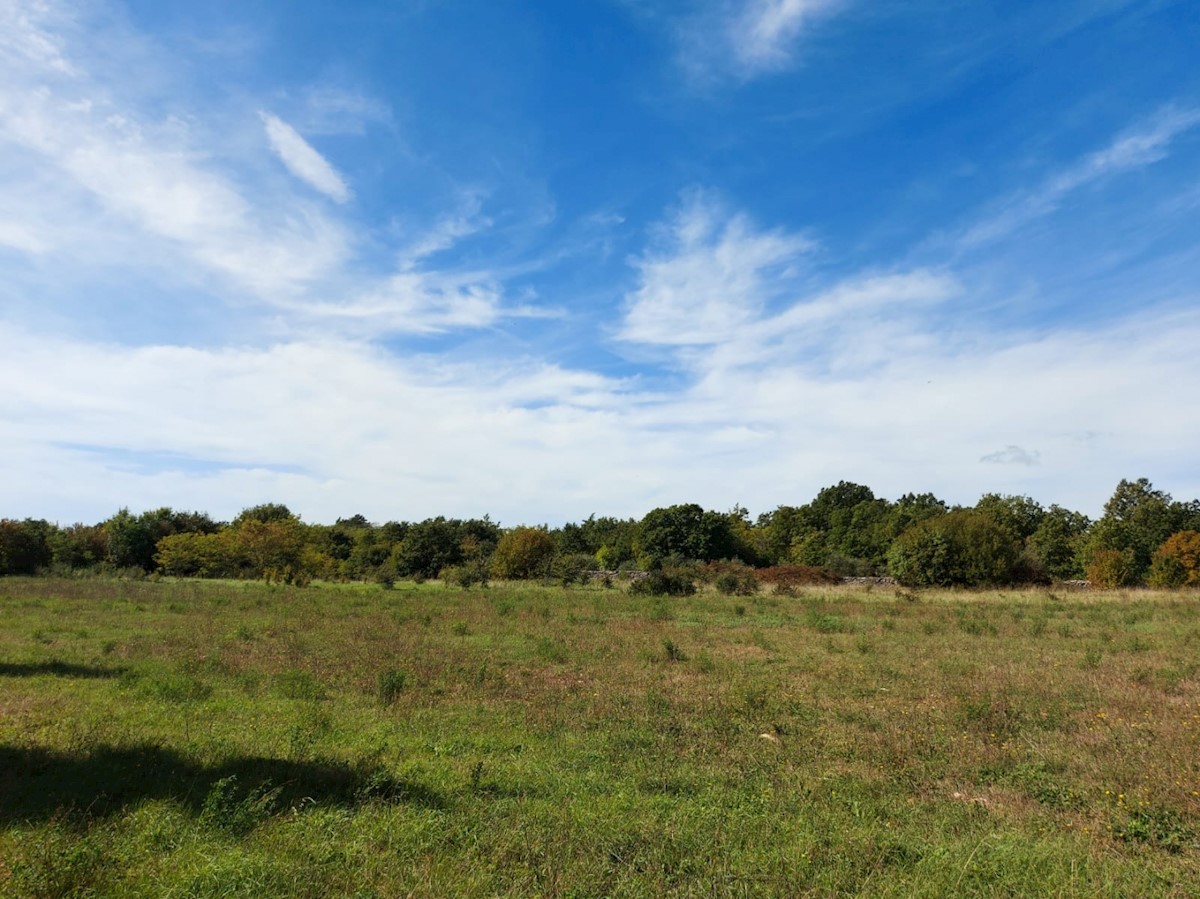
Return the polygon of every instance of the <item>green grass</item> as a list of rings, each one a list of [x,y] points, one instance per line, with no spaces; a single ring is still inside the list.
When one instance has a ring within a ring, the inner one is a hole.
[[[1193,594],[908,593],[823,587],[785,596],[725,597],[711,591],[669,601],[596,587],[495,586],[464,591],[435,584],[290,588],[240,583],[0,580],[0,895],[17,897],[766,896],[1200,896],[1200,598]]]

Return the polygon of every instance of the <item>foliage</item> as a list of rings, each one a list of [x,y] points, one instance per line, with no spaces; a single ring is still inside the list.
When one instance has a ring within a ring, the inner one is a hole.
[[[1012,583],[1017,572],[1021,554],[1021,546],[1017,536],[986,514],[973,510],[958,510],[914,524],[895,541],[888,555],[889,569],[901,584],[908,586],[960,586],[971,587]]]
[[[396,574],[402,577],[421,576],[428,578],[437,577],[443,569],[458,566],[469,560],[487,559],[500,537],[500,528],[486,517],[481,520],[467,520],[447,519],[440,516],[410,526],[401,542],[395,546],[391,558]]]
[[[1095,586],[1103,588],[1112,588],[1130,586],[1137,582],[1137,570],[1134,551],[1131,547],[1124,550],[1112,549],[1098,549],[1093,552],[1086,571],[1086,578]]]
[[[1153,558],[1149,579],[1152,586],[1163,587],[1200,586],[1200,532],[1193,530],[1184,530],[1171,535],[1156,551]]]
[[[491,576],[506,580],[517,580],[544,577],[549,574],[556,544],[546,528],[530,527],[517,527],[507,531],[501,536],[491,557]]]
[[[1028,555],[1052,578],[1062,580],[1076,579],[1084,576],[1083,552],[1091,523],[1087,516],[1053,504],[1041,518],[1037,527],[1025,542]]]
[[[740,572],[730,570],[723,572],[716,577],[714,584],[719,593],[726,595],[748,596],[756,594],[759,590],[760,584],[758,579],[751,570]]]
[[[103,563],[107,552],[107,538],[103,524],[89,525],[78,523],[69,527],[51,530],[48,539],[52,554],[52,564],[59,571],[95,569]]]
[[[987,515],[1023,541],[1031,537],[1039,528],[1047,513],[1039,503],[1027,496],[1011,496],[989,493],[981,497],[974,507],[976,511]]]
[[[694,594],[696,590],[694,579],[690,571],[678,568],[651,570],[647,575],[632,582],[628,591],[633,595],[652,596],[689,596]]]
[[[477,558],[465,561],[459,565],[449,566],[439,571],[439,579],[448,586],[457,586],[465,589],[477,585],[487,585],[489,580],[489,567],[486,559],[477,556]]]
[[[155,557],[159,570],[165,575],[183,577],[237,577],[245,566],[245,561],[232,531],[224,531],[216,534],[202,534],[192,533],[171,535],[163,538],[158,542]]]
[[[48,566],[52,559],[50,540],[51,526],[45,520],[26,519],[22,521],[3,519],[0,523],[0,575],[11,574],[33,574]]]
[[[690,560],[705,561],[733,558],[738,554],[731,528],[729,516],[705,510],[698,504],[680,504],[675,506],[657,508],[648,513],[641,522],[636,544],[646,567],[658,567],[672,557]]]
[[[586,582],[589,572],[596,570],[596,559],[592,556],[585,553],[568,553],[557,555],[553,560],[551,568],[551,575],[565,586]]]
[[[780,587],[791,588],[806,586],[827,585],[840,582],[839,576],[825,569],[806,565],[790,564],[788,565],[777,565],[756,570],[756,576],[759,581]]]
[[[1089,557],[1105,551],[1116,551],[1127,554],[1130,570],[1122,575],[1128,584],[1141,583],[1147,576],[1155,550],[1165,542],[1170,535],[1185,527],[1184,523],[1190,516],[1190,506],[1173,502],[1169,494],[1155,489],[1146,478],[1135,481],[1122,480],[1105,506],[1104,514],[1092,530],[1088,548]]]

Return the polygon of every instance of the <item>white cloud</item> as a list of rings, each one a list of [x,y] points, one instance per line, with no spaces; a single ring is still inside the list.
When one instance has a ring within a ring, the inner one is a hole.
[[[734,18],[730,35],[736,57],[746,70],[754,72],[781,67],[790,64],[795,41],[813,20],[828,13],[838,5],[838,0],[750,0],[741,13]]]
[[[327,274],[345,259],[347,239],[344,227],[287,198],[251,199],[203,147],[207,135],[193,123],[176,117],[147,117],[122,104],[114,86],[94,79],[83,64],[69,57],[70,43],[60,35],[39,28],[53,20],[51,4],[22,5],[45,14],[21,20],[27,32],[21,42],[36,49],[0,64],[0,159],[21,173],[22,184],[3,185],[6,195],[20,197],[21,206],[50,208],[65,217],[56,225],[74,232],[90,228],[97,242],[119,241],[113,231],[141,232],[136,264],[144,267],[148,260],[178,272],[183,258],[243,289],[262,294],[293,291]],[[29,197],[31,184],[43,192],[40,198]],[[145,240],[161,242],[152,251]]]
[[[811,242],[801,235],[758,231],[744,215],[726,215],[720,204],[704,194],[694,192],[666,230],[666,248],[635,261],[641,279],[638,289],[627,298],[628,308],[620,338],[635,342],[681,346],[713,344],[729,340],[738,328],[756,320],[772,298],[792,280]]]
[[[23,475],[0,483],[0,509],[6,514],[96,519],[121,505],[201,507],[224,517],[255,501],[277,498],[316,521],[360,511],[375,519],[490,513],[509,523],[582,517],[592,512],[639,515],[656,505],[695,500],[716,509],[741,502],[758,511],[809,499],[821,487],[845,478],[869,484],[884,496],[929,489],[954,502],[974,502],[982,485],[1095,512],[1119,478],[1144,475],[1179,496],[1200,494],[1188,451],[1200,441],[1200,419],[1179,413],[1178,400],[1161,386],[1200,380],[1200,312],[1141,315],[1102,329],[1020,339],[974,334],[919,345],[891,344],[888,358],[869,370],[813,371],[803,357],[708,368],[678,392],[520,359],[456,365],[420,356],[401,360],[361,341],[299,341],[262,349],[204,350],[167,346],[126,349],[0,328],[0,380],[15,387],[0,396],[0,418],[6,434],[0,464]],[[982,459],[998,447],[1037,447],[1039,465],[996,465]]]
[[[895,342],[909,348],[924,341],[914,323],[929,310],[961,291],[955,278],[929,269],[855,274],[831,286],[816,290],[806,282],[806,258],[815,247],[808,238],[791,232],[759,230],[744,214],[730,213],[708,195],[695,192],[665,229],[666,247],[634,261],[641,283],[626,299],[626,316],[617,337],[625,341],[675,348],[691,369],[707,370],[740,365],[760,366],[799,359],[820,368],[860,368],[881,363]]]
[[[968,229],[960,238],[960,246],[973,248],[1010,234],[1024,224],[1055,212],[1072,192],[1107,178],[1148,166],[1165,158],[1174,139],[1200,124],[1200,108],[1168,108],[1146,123],[1119,136],[1108,146],[1085,157],[1074,165],[1049,177],[1036,189],[1010,197],[1002,203],[1002,207]]]
[[[51,2],[9,3],[5,9],[15,27],[0,31],[0,43],[12,52],[0,59],[0,249],[38,258],[50,278],[87,283],[89,271],[128,272],[135,279],[157,278],[168,296],[173,288],[272,316],[275,331],[336,330],[358,337],[479,327],[529,310],[505,308],[501,280],[484,267],[468,271],[430,268],[428,258],[489,225],[478,190],[460,192],[448,205],[455,208],[411,227],[406,246],[387,247],[387,237],[295,191],[289,183],[260,177],[266,153],[259,128],[265,128],[272,149],[294,176],[342,204],[352,196],[343,178],[284,121],[271,113],[233,113],[219,125],[188,108],[186,89],[166,102],[143,84],[156,84],[155,53],[135,36],[107,28],[102,5],[79,12]],[[368,101],[340,91],[317,91],[300,108],[327,127],[379,119],[384,112]],[[99,62],[121,57],[132,40],[140,67],[136,73]]]
[[[684,68],[700,82],[728,75],[746,79],[787,68],[795,63],[801,39],[816,23],[828,17],[846,5],[846,0],[705,0],[693,14],[676,21],[675,30],[680,46],[680,60]]]
[[[289,172],[319,192],[340,203],[347,203],[353,194],[341,174],[293,128],[273,114],[260,112],[271,147]]]

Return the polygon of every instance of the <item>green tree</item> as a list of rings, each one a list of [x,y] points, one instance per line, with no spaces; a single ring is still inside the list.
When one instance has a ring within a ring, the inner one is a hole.
[[[103,523],[107,541],[106,562],[117,569],[136,568],[148,571],[153,569],[156,543],[162,535],[157,533],[152,519],[144,515],[135,516],[125,507]]]
[[[394,547],[390,561],[399,576],[435,578],[445,568],[460,566],[469,561],[488,560],[500,536],[500,528],[488,518],[466,520],[448,519],[440,516],[409,526],[402,541]]]
[[[649,567],[657,567],[671,557],[703,561],[733,558],[737,553],[728,517],[719,513],[707,511],[697,504],[681,504],[654,509],[641,520],[637,541],[637,548]]]
[[[0,574],[32,575],[49,565],[52,559],[50,539],[55,527],[45,520],[27,519],[20,521],[5,519],[0,521]]]
[[[56,529],[51,532],[49,539],[52,555],[52,564],[56,569],[75,570],[94,568],[104,561],[107,550],[107,539],[103,525],[87,525],[78,523],[65,528]]]
[[[286,505],[277,503],[264,503],[244,509],[232,522],[233,526],[237,527],[246,522],[251,520],[263,523],[293,520],[297,518]]]
[[[971,587],[1012,583],[1018,575],[1021,549],[1018,537],[988,515],[972,510],[956,510],[940,516],[923,520],[906,530],[894,543],[888,553],[889,569],[899,582],[908,586]]]
[[[976,511],[989,515],[1000,524],[1007,528],[1023,541],[1032,536],[1037,530],[1046,515],[1046,510],[1032,498],[1025,496],[990,493],[982,496],[975,506]]]
[[[1083,577],[1085,567],[1083,550],[1091,523],[1087,516],[1052,504],[1042,517],[1036,529],[1026,541],[1027,554],[1049,577],[1060,580],[1077,579]]]
[[[1130,569],[1127,575],[1130,583],[1143,582],[1149,570],[1153,553],[1172,534],[1178,531],[1186,513],[1183,504],[1173,503],[1169,494],[1155,489],[1145,477],[1134,481],[1122,480],[1105,506],[1104,514],[1092,530],[1087,552],[1090,561],[1100,552],[1108,550],[1128,555]]]

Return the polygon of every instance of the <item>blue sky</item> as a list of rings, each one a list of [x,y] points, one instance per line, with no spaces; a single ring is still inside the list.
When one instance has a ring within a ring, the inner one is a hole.
[[[1120,478],[1145,477],[1182,499],[1200,495],[1200,285],[1200,19],[1192,2],[945,3],[796,0],[331,3],[0,0],[0,516],[96,521],[121,506],[199,508],[224,518],[257,501],[283,501],[313,522],[361,512],[376,520],[489,514],[506,524],[634,514],[677,501],[763,512],[847,478],[886,496],[931,490],[950,502],[972,503],[984,492],[1020,493],[1096,514]]]

